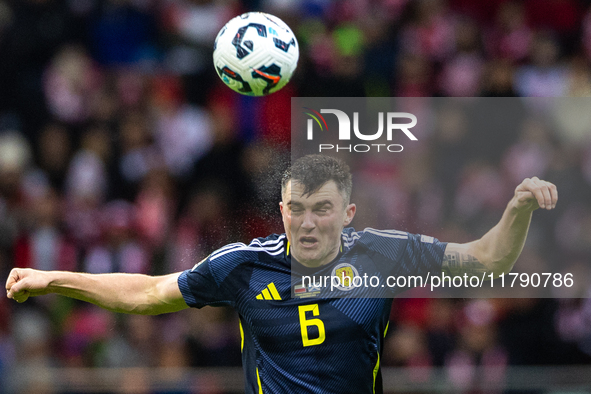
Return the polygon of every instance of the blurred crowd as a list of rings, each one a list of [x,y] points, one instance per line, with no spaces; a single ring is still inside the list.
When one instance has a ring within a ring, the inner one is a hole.
[[[482,2],[455,0],[0,0],[0,277],[5,278],[12,267],[103,272],[132,272],[162,274],[187,269],[225,243],[283,232],[278,210],[280,174],[290,162],[290,98],[296,96],[502,97],[551,96],[587,97],[591,95],[591,0],[497,0]],[[535,175],[557,184],[560,192],[559,209],[535,220],[520,264],[543,265],[545,259],[564,259],[585,269],[591,261],[591,110],[567,114],[561,128],[533,119],[512,135],[491,127],[473,131],[453,115],[422,142],[423,150],[395,162],[398,176],[387,183],[396,205],[390,209],[401,230],[426,233],[457,242],[468,241],[494,224],[516,185],[525,177]],[[584,299],[536,299],[458,300],[417,298],[395,300],[382,366],[444,366],[459,388],[478,379],[499,381],[508,365],[583,364],[591,362],[591,305]],[[115,315],[75,301],[49,296],[18,305],[0,297],[0,394],[3,374],[22,366],[240,366],[240,337],[236,313],[223,308],[207,308],[158,317]],[[270,97],[254,98],[240,96],[224,86],[214,72],[211,60],[213,41],[220,28],[236,14],[257,9],[277,15],[292,27],[300,44],[300,62],[291,83]],[[354,169],[359,179],[379,181],[380,163]],[[46,387],[48,377],[40,377],[39,388]],[[572,297],[586,296],[583,288]]]

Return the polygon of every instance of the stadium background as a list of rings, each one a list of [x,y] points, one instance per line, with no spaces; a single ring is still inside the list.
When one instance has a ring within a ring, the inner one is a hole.
[[[572,0],[474,1],[464,0],[374,0],[352,1],[308,0],[170,0],[69,0],[0,0],[0,272],[5,279],[12,266],[99,272],[123,271],[159,274],[186,269],[224,243],[283,231],[278,210],[278,176],[289,161],[291,96],[591,96],[591,2]],[[156,317],[114,315],[93,306],[49,295],[20,305],[0,297],[0,392],[167,392],[222,393],[240,365],[240,337],[235,313],[222,308],[209,308]],[[511,191],[523,174],[536,175],[557,184],[561,198],[557,210],[536,216],[522,259],[542,266],[545,259],[591,262],[591,131],[583,126],[578,132],[554,128],[543,122],[529,122],[519,135],[505,135],[502,130],[467,130],[452,123],[450,127],[428,137],[422,157],[396,160],[395,192],[403,230],[432,234],[444,240],[468,241],[502,211]],[[591,304],[584,299],[501,299],[489,300],[395,299],[382,367],[411,385],[385,383],[388,390],[433,391],[558,392],[591,387]],[[220,27],[233,16],[254,9],[276,14],[291,26],[300,42],[300,63],[292,82],[278,93],[262,98],[241,97],[224,87],[211,66],[212,42]],[[544,388],[545,380],[554,375],[558,384]],[[442,202],[428,204],[436,189]],[[190,368],[229,367],[223,370],[184,369]],[[86,387],[81,380],[95,377]]]

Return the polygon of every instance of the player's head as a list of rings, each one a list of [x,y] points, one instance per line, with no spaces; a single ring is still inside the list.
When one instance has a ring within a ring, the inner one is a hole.
[[[323,155],[316,154],[304,156],[298,159],[284,173],[282,180],[282,196],[284,195],[288,183],[292,180],[301,184],[304,188],[303,193],[309,195],[316,192],[327,182],[331,180],[334,181],[339,191],[342,195],[344,204],[349,204],[352,190],[352,178],[349,167],[346,163],[339,159]]]
[[[290,243],[292,256],[302,264],[310,266],[319,266],[330,262],[338,253],[340,246],[340,236],[342,229],[352,221],[356,208],[354,204],[349,204],[352,186],[351,174],[347,165],[342,161],[328,156],[318,155],[309,155],[296,160],[285,173],[282,182],[282,200],[280,204],[285,230]]]

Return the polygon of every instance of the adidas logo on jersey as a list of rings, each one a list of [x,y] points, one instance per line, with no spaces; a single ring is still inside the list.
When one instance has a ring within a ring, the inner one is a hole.
[[[256,299],[261,300],[274,300],[278,301],[282,300],[273,282],[269,284],[268,284],[266,288],[259,294],[256,297]]]

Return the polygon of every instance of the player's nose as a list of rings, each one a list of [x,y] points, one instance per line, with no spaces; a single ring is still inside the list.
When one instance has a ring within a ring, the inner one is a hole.
[[[303,220],[301,227],[306,230],[310,230],[314,228],[315,226],[314,219],[313,221],[313,216],[312,212],[307,211],[304,215]]]

